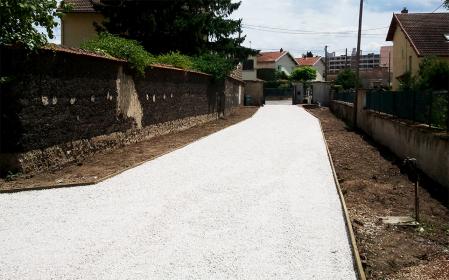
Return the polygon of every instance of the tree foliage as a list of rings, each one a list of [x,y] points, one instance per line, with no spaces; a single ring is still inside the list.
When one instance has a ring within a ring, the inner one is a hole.
[[[234,2],[230,0],[176,0],[172,1],[104,0],[93,6],[104,15],[106,19],[102,27],[98,24],[97,29],[105,29],[110,33],[141,42],[148,51],[155,54],[167,53],[171,51],[177,51],[189,55],[197,55],[207,52],[219,53],[231,58],[246,58],[248,54],[253,53],[250,49],[242,47],[241,43],[245,40],[245,36],[239,36],[242,32],[241,20],[230,19],[229,16],[240,6],[240,2]]]
[[[171,65],[178,68],[185,69],[192,69],[193,65],[192,58],[186,55],[184,55],[178,52],[171,52],[169,53],[160,55],[156,57],[156,62],[162,64]]]
[[[346,68],[348,69],[345,69],[340,72],[339,73],[336,78],[335,84],[343,87],[343,89],[348,89],[355,88],[356,84],[356,74],[352,69]]]
[[[234,68],[234,64],[228,59],[227,59],[221,55],[208,53],[207,53],[194,57],[193,64],[193,69],[212,75],[215,80],[224,80],[230,73]]]
[[[155,58],[142,47],[138,42],[134,40],[130,40],[114,36],[108,33],[101,33],[97,38],[84,42],[81,46],[81,48],[87,50],[111,56],[116,58],[120,58],[126,60],[130,63],[131,67],[138,71],[139,73],[144,74],[146,67],[151,64],[155,62]]]
[[[281,70],[276,70],[275,73],[275,80],[288,80],[289,78],[290,77],[286,74],[287,73]]]
[[[316,78],[316,69],[312,67],[308,66],[303,66],[305,67],[301,67],[294,69],[290,75],[290,79],[294,81],[297,81],[305,83],[313,80]]]
[[[47,43],[47,35],[49,38],[53,38],[53,28],[57,26],[54,18],[63,16],[57,9],[57,0],[0,0],[0,17],[1,21],[0,28],[0,44],[20,44],[25,46],[30,49],[41,46]],[[46,32],[47,34],[43,32],[38,30],[37,27],[43,28]],[[63,1],[61,7],[64,7]]]
[[[449,62],[439,59],[435,57],[428,57],[423,59],[423,60],[420,64],[417,81],[417,85],[420,89],[439,90],[449,90]]]
[[[315,56],[313,54],[312,51],[307,51],[305,55],[304,53],[302,56],[304,58],[310,58]]]
[[[221,55],[208,53],[193,57],[188,56],[177,52],[171,52],[155,56],[145,50],[137,41],[123,38],[106,33],[100,33],[98,37],[83,43],[80,48],[99,53],[104,55],[123,59],[128,61],[133,69],[142,75],[145,73],[145,69],[149,66],[157,64],[162,64],[184,69],[189,70],[194,70],[206,73],[212,75],[214,80],[224,80],[234,68],[233,62]]]

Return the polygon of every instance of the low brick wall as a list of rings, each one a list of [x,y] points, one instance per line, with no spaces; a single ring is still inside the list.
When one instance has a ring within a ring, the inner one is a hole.
[[[175,131],[182,130],[231,113],[232,108],[239,105],[238,97],[242,94],[243,82],[230,78],[223,83],[214,83],[209,75],[165,67],[151,67],[144,76],[134,73],[126,62],[99,56],[66,51],[41,50],[37,53],[28,54],[19,49],[2,48],[2,58],[1,77],[8,77],[9,81],[1,85],[0,105],[1,115],[0,167],[3,174],[8,170],[15,170],[23,172],[34,172],[57,167],[70,162],[76,161],[94,154]]]
[[[400,158],[412,157],[417,159],[417,164],[421,170],[434,180],[449,189],[449,136],[429,130],[425,125],[414,124],[414,125],[408,124],[388,115],[364,109],[366,96],[363,91],[359,96],[357,119],[358,126],[378,143],[388,148]],[[337,116],[348,122],[352,122],[352,116],[353,108],[352,104],[338,101],[332,101],[331,108],[332,112]]]

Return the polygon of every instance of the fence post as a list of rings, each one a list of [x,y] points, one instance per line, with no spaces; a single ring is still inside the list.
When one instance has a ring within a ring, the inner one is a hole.
[[[428,124],[430,128],[432,124],[432,115],[433,99],[433,93],[434,92],[430,91],[430,98],[429,107]]]
[[[447,91],[446,92],[446,103],[447,107],[446,118],[446,132],[449,133],[449,90]]]
[[[397,95],[394,93],[390,91],[389,92],[388,90],[389,94],[391,94],[393,101],[393,110],[392,114],[393,116],[397,116]]]

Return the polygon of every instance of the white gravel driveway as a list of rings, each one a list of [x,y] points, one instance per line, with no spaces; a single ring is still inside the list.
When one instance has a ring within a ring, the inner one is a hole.
[[[318,121],[298,106],[268,105],[259,110],[252,118],[207,137],[188,146],[128,171],[95,186],[35,191],[11,194],[0,194],[0,279],[321,279],[355,279],[351,253],[339,200]]]

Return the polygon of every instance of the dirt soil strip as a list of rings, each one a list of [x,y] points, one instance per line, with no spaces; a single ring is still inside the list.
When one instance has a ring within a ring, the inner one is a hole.
[[[149,161],[183,147],[199,139],[247,119],[251,117],[259,109],[256,107],[241,107],[236,109],[231,116],[196,126],[186,130],[179,132],[161,136],[143,142],[132,144],[104,154],[99,154],[80,162],[65,166],[58,170],[52,170],[48,172],[36,174],[29,174],[17,176],[12,180],[0,179],[0,193],[13,192],[43,189],[93,185]]]
[[[338,178],[346,203],[367,279],[385,279],[410,280],[433,279],[440,280],[449,279],[449,210],[439,201],[445,199],[432,197],[427,189],[439,187],[426,182],[420,190],[421,227],[407,227],[388,225],[383,223],[381,218],[388,216],[413,216],[414,210],[414,185],[406,175],[401,174],[397,158],[390,152],[383,148],[376,145],[370,138],[363,134],[354,132],[326,108],[307,109],[307,110],[320,119],[322,127],[333,161]]]

